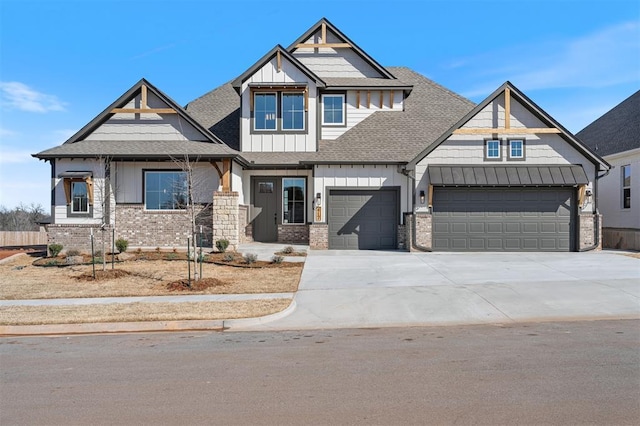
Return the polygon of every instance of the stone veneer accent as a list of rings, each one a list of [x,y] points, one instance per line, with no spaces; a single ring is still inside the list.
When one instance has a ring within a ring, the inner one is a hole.
[[[405,222],[405,224],[398,225],[397,230],[397,248],[401,250],[407,250],[409,249],[407,243],[407,222]]]
[[[603,247],[608,248],[627,250],[640,250],[640,230],[628,228],[607,228],[602,228],[602,243]]]
[[[315,224],[316,223],[309,225],[309,243],[310,249],[324,250],[328,249],[328,224],[323,224],[321,223]]]
[[[278,243],[301,244],[309,244],[309,225],[301,224],[279,224],[277,232],[278,234]]]
[[[598,232],[600,236],[599,243],[595,250],[602,250],[602,216],[598,214],[593,214],[589,213],[585,214],[581,213],[579,216],[579,249],[581,250],[591,246],[595,243],[595,220],[597,216],[599,228]]]
[[[48,237],[48,245],[55,244],[61,244],[63,247],[63,252],[73,249],[87,254],[91,252],[91,238],[90,240],[91,229],[93,229],[94,237],[94,251],[102,250],[102,242],[104,237],[105,247],[105,252],[111,252],[111,239],[112,231],[110,227],[106,227],[104,232],[99,225],[78,225],[56,224],[50,224],[46,226]]]
[[[407,241],[411,241],[410,251],[422,251],[420,247],[431,249],[432,247],[432,215],[429,213],[418,213],[414,214],[407,214],[405,217],[405,222],[407,225]],[[412,235],[415,228],[415,237]],[[415,227],[413,224],[415,221]]]
[[[240,231],[239,240],[240,244],[254,242],[252,234],[253,227],[251,223],[248,223],[249,211],[249,206],[245,205],[239,205],[239,226]]]
[[[227,239],[229,242],[228,250],[232,251],[236,250],[240,241],[240,223],[239,194],[236,192],[227,192],[215,191],[213,198],[213,212],[212,216],[213,230],[213,241],[220,239]]]
[[[145,210],[143,204],[118,204],[115,209],[116,233],[116,239],[121,238],[128,240],[130,247],[159,247],[164,248],[187,247],[187,238],[191,236],[191,218],[187,210],[169,211],[161,211]],[[203,246],[210,247],[212,243],[211,216],[211,206],[196,205],[196,225],[199,232],[199,225],[203,226]]]

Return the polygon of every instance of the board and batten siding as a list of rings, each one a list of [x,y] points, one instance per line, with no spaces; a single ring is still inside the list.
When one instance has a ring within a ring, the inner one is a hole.
[[[379,72],[363,59],[360,55],[350,48],[299,48],[294,51],[293,55],[302,63],[321,78],[326,77],[338,77],[359,78],[363,77],[376,78],[382,77]],[[303,43],[321,43],[321,34],[319,30]],[[343,41],[330,31],[327,31],[327,43],[342,43]]]
[[[241,131],[241,151],[248,152],[314,152],[317,146],[316,107],[317,88],[315,84],[301,71],[285,58],[282,58],[280,71],[278,71],[276,58],[274,58],[257,71],[242,84]],[[250,109],[250,101],[251,91],[249,87],[250,83],[295,83],[306,84],[308,89],[308,110],[306,116],[304,134],[282,131],[277,133],[269,132],[251,131],[252,125],[252,117]]]
[[[113,140],[121,141],[126,140],[138,141],[151,140],[169,140],[173,141],[192,140],[204,140],[203,135],[177,113],[165,114],[152,114],[116,113],[86,137],[86,140],[108,141]],[[167,104],[149,91],[147,104],[151,108],[171,108]],[[125,108],[140,108],[140,94],[123,107]]]
[[[143,183],[144,178],[143,173],[144,170],[161,170],[182,171],[180,165],[172,162],[114,162],[112,165],[112,179],[116,203],[127,203],[140,204],[144,202]],[[194,183],[193,198],[196,203],[211,203],[213,198],[213,194],[219,186],[219,177],[217,172],[213,166],[208,163],[193,163]]]
[[[582,165],[590,182],[588,187],[593,191],[596,172],[596,168],[594,164],[580,153],[558,134],[522,134],[498,135],[502,142],[501,161],[485,161],[484,148],[484,139],[492,137],[489,132],[487,135],[452,135],[421,161],[416,165],[416,193],[427,188],[429,184],[427,170],[429,165],[459,164],[464,165],[500,165],[504,166],[533,165],[552,165],[575,164]],[[461,129],[504,127],[504,96],[500,96],[465,124]],[[512,98],[511,103],[511,128],[541,128],[548,127],[518,102]],[[525,161],[508,161],[508,139],[518,139],[525,138]],[[586,203],[582,211],[594,210],[594,203]],[[424,210],[426,205],[418,205],[418,210]]]
[[[393,99],[391,99],[392,91],[386,90],[382,91],[378,90],[370,90],[370,104],[367,103],[367,90],[360,90],[359,108],[358,101],[357,91],[349,90],[346,96],[346,126],[339,126],[323,125],[321,128],[321,139],[330,140],[336,139],[346,132],[377,111],[391,111],[402,112],[403,108],[404,96],[402,90],[397,90],[393,91]],[[380,94],[382,93],[383,106],[380,109]],[[322,123],[322,116],[319,116],[320,123]],[[321,110],[322,115],[322,105],[320,106]]]
[[[393,165],[316,165],[314,172],[314,193],[320,192],[322,195],[321,208],[322,206],[322,215],[321,219],[314,222],[326,222],[327,218],[326,205],[326,201],[328,198],[328,188],[373,189],[384,187],[400,187],[400,216],[397,223],[402,223],[402,213],[411,211],[411,189],[407,177],[397,172],[397,167]]]
[[[102,212],[103,196],[106,192],[104,168],[101,162],[97,160],[93,160],[73,161],[69,159],[55,159],[55,172],[56,176],[52,178],[52,186],[55,193],[55,203],[52,208],[53,223],[60,224],[102,224]],[[92,217],[67,217],[67,208],[66,195],[64,189],[63,178],[57,178],[59,174],[65,172],[91,172],[93,184],[93,198],[94,200]]]

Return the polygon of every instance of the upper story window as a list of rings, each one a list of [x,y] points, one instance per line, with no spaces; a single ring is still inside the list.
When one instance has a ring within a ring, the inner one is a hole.
[[[510,139],[509,142],[509,148],[508,154],[509,152],[508,160],[525,160],[525,139]]]
[[[622,187],[622,208],[627,209],[631,208],[631,165],[624,165],[621,167]]]
[[[498,139],[486,139],[485,142],[485,160],[501,160],[501,141]]]
[[[185,209],[188,204],[188,196],[187,173],[180,171],[144,171],[145,197],[145,209],[150,210],[176,210]]]
[[[276,93],[254,93],[254,128],[257,130],[276,130],[277,108],[277,97]]]
[[[89,206],[88,187],[86,181],[71,181],[71,191],[72,195],[71,206],[71,213],[89,213]]]
[[[322,125],[345,125],[345,94],[326,94],[322,96]]]
[[[302,93],[288,93],[282,93],[282,130],[304,130],[304,119],[305,115],[304,102],[304,97]]]
[[[292,89],[284,88],[282,89],[273,89],[276,91],[254,91],[252,94],[252,111],[253,119],[252,131],[259,132],[302,132],[306,131],[307,100],[305,92],[298,88]]]

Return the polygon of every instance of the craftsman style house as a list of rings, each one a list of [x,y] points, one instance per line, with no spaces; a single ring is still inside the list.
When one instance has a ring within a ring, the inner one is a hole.
[[[286,48],[278,45],[234,79],[182,107],[146,80],[141,80],[62,145],[33,155],[51,163],[53,223],[48,227],[50,240],[75,248],[85,247],[91,228],[113,229],[133,247],[185,247],[192,210],[209,243],[224,237],[233,245],[253,241],[309,244],[314,249],[363,249],[555,251],[583,250],[598,246],[599,217],[596,208],[596,180],[610,167],[508,81],[478,106],[407,68],[384,67],[324,18]],[[110,232],[96,233],[110,239]]]
[[[576,134],[583,142],[613,166],[610,172],[599,181],[598,201],[599,209],[603,216],[603,246],[609,248],[640,250],[640,107],[640,90],[632,95]]]

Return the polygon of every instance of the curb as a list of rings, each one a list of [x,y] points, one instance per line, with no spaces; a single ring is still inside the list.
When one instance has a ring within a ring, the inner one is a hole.
[[[296,307],[296,302],[292,299],[292,303],[282,311],[261,317],[253,318],[225,320],[200,320],[133,322],[107,323],[61,324],[10,326],[0,326],[0,337],[21,336],[56,335],[99,334],[146,332],[191,331],[222,331],[232,328],[250,327],[267,323],[284,317],[292,313]]]

